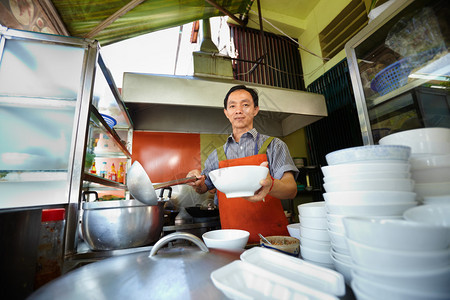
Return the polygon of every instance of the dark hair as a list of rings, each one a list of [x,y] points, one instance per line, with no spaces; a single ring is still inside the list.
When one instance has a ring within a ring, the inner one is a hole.
[[[236,85],[231,88],[226,95],[224,101],[224,108],[227,109],[227,104],[229,95],[233,92],[239,90],[244,90],[250,93],[252,97],[254,104],[255,107],[259,106],[258,105],[258,96],[257,91],[244,85]]]

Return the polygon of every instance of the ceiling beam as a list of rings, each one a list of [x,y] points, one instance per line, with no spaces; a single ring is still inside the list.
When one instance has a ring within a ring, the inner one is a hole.
[[[94,37],[105,28],[108,26],[120,17],[140,4],[146,0],[131,0],[130,2],[121,8],[116,12],[98,25],[91,31],[84,36],[86,38],[92,38]]]
[[[233,20],[240,25],[240,26],[245,27],[245,23],[241,20],[235,16],[229,11],[223,7],[217,4],[215,1],[211,0],[204,0],[208,3],[216,8],[220,11],[224,13],[224,14],[228,16]]]

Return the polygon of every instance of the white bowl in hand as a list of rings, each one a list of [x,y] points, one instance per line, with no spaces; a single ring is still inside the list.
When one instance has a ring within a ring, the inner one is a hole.
[[[266,178],[269,171],[268,167],[249,165],[244,166],[236,166],[218,169],[210,172],[209,175],[215,187],[220,191],[226,194],[227,198],[248,197],[253,196],[257,190],[261,188],[260,181]]]

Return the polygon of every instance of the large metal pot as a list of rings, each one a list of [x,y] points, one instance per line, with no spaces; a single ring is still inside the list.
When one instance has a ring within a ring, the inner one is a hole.
[[[226,299],[225,295],[215,287],[210,278],[211,272],[237,259],[244,250],[228,251],[216,249],[208,249],[200,239],[189,233],[176,232],[160,239],[152,248],[150,255],[148,251],[114,257],[86,265],[70,272],[44,286],[32,294],[28,299],[59,299],[63,296],[65,300],[91,298],[89,299],[193,299],[197,300],[206,299]],[[170,241],[175,241],[181,239],[187,239],[198,246],[193,246],[189,244],[173,248],[160,248]]]
[[[161,234],[164,223],[164,202],[160,202],[154,206],[146,205],[136,200],[120,200],[116,201],[107,201],[83,202],[83,215],[81,227],[84,240],[92,250],[111,250],[129,248],[143,246],[147,245],[158,240]]]

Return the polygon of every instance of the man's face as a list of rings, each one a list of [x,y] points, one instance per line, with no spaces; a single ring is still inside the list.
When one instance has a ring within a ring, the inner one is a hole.
[[[252,97],[250,93],[244,90],[236,90],[229,95],[227,105],[227,109],[224,109],[224,113],[231,123],[234,130],[235,129],[244,129],[249,130],[253,128],[253,118],[257,115],[259,111],[259,107],[255,107]]]

